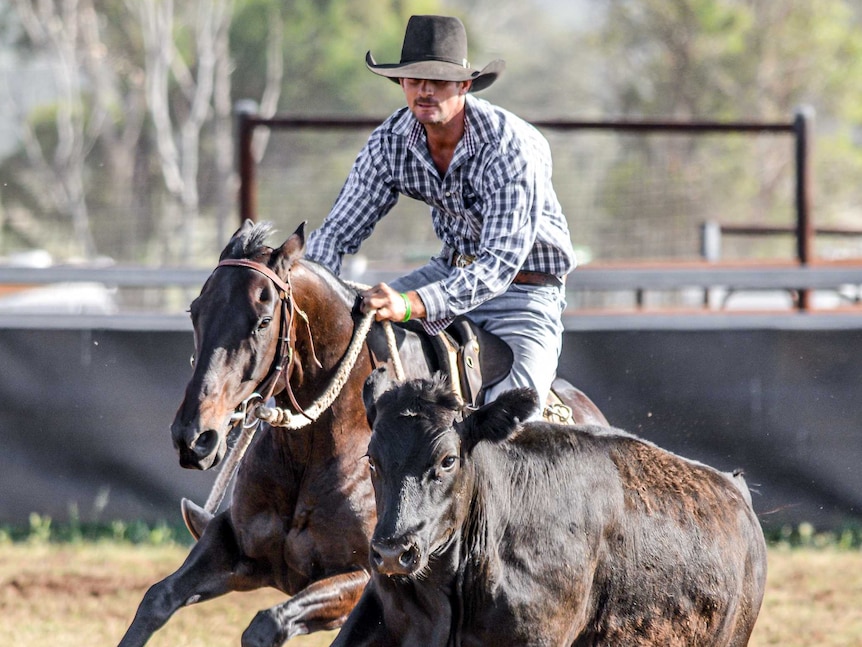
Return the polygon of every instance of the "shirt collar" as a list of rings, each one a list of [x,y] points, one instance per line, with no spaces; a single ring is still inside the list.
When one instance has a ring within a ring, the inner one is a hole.
[[[464,152],[468,157],[475,154],[487,130],[484,126],[481,107],[472,95],[467,95],[465,106],[465,131],[458,148],[463,148]],[[425,131],[421,123],[416,120],[409,108],[405,107],[401,115],[396,118],[393,130],[396,134],[403,136],[407,147],[412,148],[425,139]]]

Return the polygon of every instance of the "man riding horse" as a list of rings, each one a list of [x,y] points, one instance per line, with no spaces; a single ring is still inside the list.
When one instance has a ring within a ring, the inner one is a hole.
[[[339,273],[343,253],[355,253],[379,220],[391,210],[401,194],[429,203],[434,230],[443,244],[442,250],[426,264],[390,283],[378,284],[362,293],[362,311],[377,310],[377,319],[396,321],[420,320],[428,333],[439,333],[458,315],[466,314],[480,326],[504,339],[515,353],[511,373],[485,393],[486,401],[513,387],[533,387],[544,403],[556,371],[562,343],[561,313],[565,306],[564,278],[577,265],[566,220],[551,183],[552,165],[549,144],[535,128],[511,113],[469,94],[489,87],[504,69],[504,61],[496,60],[478,71],[468,64],[465,26],[457,18],[438,16],[412,16],[408,22],[399,64],[377,64],[369,51],[365,63],[370,70],[400,84],[407,104],[378,126],[362,149],[328,217],[310,237],[305,255]]]

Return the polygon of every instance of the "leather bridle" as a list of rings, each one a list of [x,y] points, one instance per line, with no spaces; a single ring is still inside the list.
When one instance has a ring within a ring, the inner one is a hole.
[[[215,267],[241,267],[253,270],[269,279],[275,287],[280,300],[280,325],[276,353],[267,376],[259,384],[257,389],[261,394],[262,401],[266,402],[274,393],[279,378],[284,375],[285,388],[291,403],[296,410],[304,414],[302,407],[298,404],[291,388],[289,378],[294,365],[295,355],[290,334],[297,314],[302,317],[307,326],[312,359],[320,367],[320,363],[315,354],[310,327],[306,313],[297,306],[293,297],[289,270],[286,282],[265,264],[247,259],[224,259]]]
[[[304,319],[307,327],[312,360],[320,367],[320,363],[315,354],[308,317],[295,303],[292,293],[289,270],[286,282],[264,264],[246,259],[225,259],[215,267],[243,267],[262,274],[276,286],[281,300],[281,317],[278,346],[270,372],[258,386],[266,384],[266,394],[260,405],[251,408],[255,417],[266,422],[272,427],[299,429],[316,421],[322,412],[329,408],[347,382],[347,378],[354,366],[374,319],[374,311],[366,313],[360,325],[354,329],[354,334],[340,365],[323,394],[305,410],[299,406],[292,392],[289,379],[294,359],[294,353],[290,338],[290,331],[297,313]],[[227,488],[254,436],[257,424],[247,424],[244,420],[240,437],[226,460],[215,481],[204,508],[207,513],[214,514],[223,500]],[[278,379],[287,370],[285,384],[291,403],[300,415],[276,407],[272,408],[263,405],[272,396]],[[405,379],[392,326],[384,322],[390,355],[393,359],[395,376],[400,380]],[[249,410],[248,403],[249,398],[245,403],[245,411],[240,415],[244,419]]]

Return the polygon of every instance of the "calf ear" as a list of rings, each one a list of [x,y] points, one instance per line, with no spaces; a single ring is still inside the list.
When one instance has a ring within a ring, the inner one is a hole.
[[[483,440],[494,442],[501,442],[507,438],[520,427],[521,423],[531,416],[536,410],[538,406],[538,396],[535,390],[527,387],[510,390],[505,392],[492,402],[483,406],[466,418],[462,428],[462,437],[465,444],[465,449],[470,450],[479,442]]]
[[[376,416],[376,402],[380,395],[391,387],[392,382],[385,367],[377,367],[369,376],[364,383],[362,395],[366,411],[366,416],[370,427],[372,427]]]

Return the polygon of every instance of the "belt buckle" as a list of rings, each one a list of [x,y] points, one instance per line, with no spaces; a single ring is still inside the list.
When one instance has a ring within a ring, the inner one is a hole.
[[[453,252],[452,261],[452,265],[458,268],[464,268],[470,265],[475,259],[475,257],[470,255],[461,254],[457,252]]]

